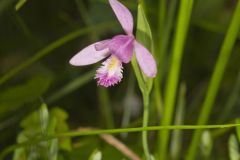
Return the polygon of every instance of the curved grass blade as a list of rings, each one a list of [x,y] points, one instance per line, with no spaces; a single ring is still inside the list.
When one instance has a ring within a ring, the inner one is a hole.
[[[203,104],[197,124],[202,125],[202,124],[206,124],[208,120],[215,101],[223,76],[224,73],[229,59],[231,54],[240,29],[240,17],[239,19],[240,11],[240,1],[236,2],[238,3],[235,10],[228,30],[226,35],[216,64],[215,67],[213,75],[212,75],[208,90]],[[197,130],[199,131],[195,131],[188,151],[187,160],[190,160],[195,159],[197,152],[198,146],[202,132],[201,130]]]
[[[85,84],[89,82],[93,77],[95,73],[95,69],[96,71],[95,67],[94,69],[85,74],[78,77],[73,80],[58,90],[54,92],[51,96],[48,97],[46,101],[49,103],[52,103],[56,101],[69,94],[83,86]]]
[[[8,72],[0,78],[0,85],[4,84],[5,82],[20,72],[34,63],[44,57],[51,53],[52,53],[52,51],[73,40],[79,37],[92,31],[92,30],[96,30],[100,31],[102,30],[106,30],[106,28],[112,28],[115,23],[109,22],[108,23],[104,23],[93,27],[87,27],[73,32],[68,34],[57,40],[45,47],[41,50],[36,53],[30,58],[26,60]]]

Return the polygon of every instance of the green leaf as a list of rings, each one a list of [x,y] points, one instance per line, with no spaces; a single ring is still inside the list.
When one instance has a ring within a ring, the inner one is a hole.
[[[138,41],[139,42],[145,46],[145,47],[149,49],[149,51],[153,51],[152,34],[151,31],[150,26],[146,17],[145,13],[141,4],[139,4],[138,7],[137,28],[136,37]]]
[[[27,132],[31,134],[32,135],[39,134],[41,131],[41,125],[39,117],[39,113],[36,111],[27,116],[21,121],[20,126],[24,129],[23,132]]]
[[[14,151],[13,160],[26,160],[27,158],[26,152],[25,148],[18,148]],[[20,143],[27,141],[27,137],[22,133],[20,133],[17,137],[17,142]]]
[[[61,133],[69,131],[69,127],[66,121],[67,121],[68,117],[67,111],[66,113],[63,109],[56,107],[54,108],[50,111],[50,116],[52,120],[52,121],[53,122],[49,124],[55,125],[53,124],[52,123],[55,123],[56,123],[55,130],[56,133]],[[71,138],[67,137],[63,138],[59,138],[59,148],[65,150],[70,151],[72,149],[71,144]],[[55,121],[57,122],[54,122]]]
[[[95,150],[91,155],[89,159],[90,160],[102,160],[102,155],[101,151],[97,150]]]
[[[230,160],[239,160],[240,157],[239,150],[238,142],[236,136],[232,134],[230,137],[228,142],[229,146],[229,152]]]
[[[18,139],[18,143],[21,143],[26,141],[32,138],[35,138],[40,135],[45,136],[56,133],[57,124],[57,120],[59,120],[59,124],[65,123],[66,118],[67,120],[67,114],[63,111],[61,112],[54,110],[55,115],[52,115],[48,113],[47,105],[46,104],[42,104],[39,110],[34,112],[21,121],[21,126],[25,129],[19,134]],[[28,146],[25,150],[19,149],[15,150],[15,154],[16,160],[19,160],[16,158],[25,156],[27,159],[31,159],[35,160],[37,157],[42,159],[57,160],[58,154],[59,139],[53,139],[52,140],[40,142],[32,146]],[[60,142],[62,139],[66,139],[64,138],[60,138]]]
[[[151,29],[149,24],[142,6],[139,3],[138,8],[138,12],[137,29],[136,38],[138,42],[139,42],[147,48],[150,52],[154,53],[153,50],[153,41]],[[146,84],[146,89],[149,94],[152,88],[153,79],[152,78],[148,78],[141,72],[143,78]]]

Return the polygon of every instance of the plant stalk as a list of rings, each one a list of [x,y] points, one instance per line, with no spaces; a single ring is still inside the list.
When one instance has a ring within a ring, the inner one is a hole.
[[[143,93],[143,101],[144,105],[143,118],[143,128],[147,127],[148,126],[149,112],[149,94],[145,93]],[[142,136],[142,140],[144,153],[146,157],[147,160],[150,160],[150,154],[148,146],[148,140],[147,131],[143,131]]]

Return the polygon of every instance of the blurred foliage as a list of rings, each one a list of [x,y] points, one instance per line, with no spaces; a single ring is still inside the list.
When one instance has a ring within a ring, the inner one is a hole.
[[[70,41],[64,42],[53,50],[22,70],[0,86],[0,152],[11,145],[41,136],[64,132],[81,127],[89,127],[101,128],[107,126],[103,104],[100,100],[99,89],[93,79],[95,66],[79,67],[71,67],[68,62],[71,57],[82,48],[93,42],[93,33],[97,33],[97,38],[104,39],[109,38],[116,33],[124,33],[119,25],[109,25],[113,22],[117,22],[106,0],[0,0],[0,79],[17,66],[60,38],[79,30],[88,30]],[[195,124],[197,119],[204,96],[224,37],[236,4],[237,0],[195,0],[190,26],[185,47],[180,77],[180,82],[186,83],[186,94],[179,91],[179,97],[185,102],[179,102],[175,118],[175,122],[179,124]],[[50,157],[51,160],[85,159],[96,160],[100,159],[111,160],[113,156],[115,160],[129,159],[122,153],[96,136],[90,137],[55,139],[15,150],[14,154],[8,155],[6,159],[20,160],[31,159],[45,159]],[[239,77],[240,43],[240,32],[238,38],[225,73],[209,122],[211,124],[235,122],[235,119],[240,117],[240,107]],[[132,68],[128,64],[124,71],[124,79],[119,85],[105,90],[110,103],[115,128],[120,128],[122,118],[126,114],[130,114],[128,126],[135,127],[141,126],[142,114],[141,94],[135,83],[128,83],[134,81]],[[202,136],[201,149],[199,147],[199,157],[206,157],[215,160],[239,158],[239,130],[237,140],[234,130],[225,130],[216,136],[210,136],[215,131],[205,131]],[[156,0],[146,0],[146,13],[153,34],[153,39],[158,39],[158,15],[159,9]],[[172,51],[171,47],[176,24],[176,17],[170,33],[170,43],[167,47],[161,75],[162,79],[161,88],[165,90],[167,74]],[[119,139],[140,156],[142,156],[140,133],[132,133]],[[177,139],[184,143],[179,143],[181,149],[179,159],[184,159],[189,143],[192,131],[181,131],[178,135]],[[154,98],[150,97],[150,120],[149,125],[159,125],[159,117],[154,106]],[[137,0],[121,0],[125,5],[130,8],[134,16],[135,22],[137,17]],[[155,132],[149,132],[149,141],[151,153],[157,149]],[[90,18],[91,26],[86,25],[86,12]],[[125,112],[125,104],[132,108],[129,112]],[[49,107],[38,107],[43,103]],[[131,87],[134,93],[128,94]],[[79,5],[86,11],[82,13]],[[167,2],[167,11],[171,1]],[[109,24],[107,28],[102,24]],[[158,54],[158,50],[154,53]]]
[[[26,142],[27,140],[37,138],[35,137],[44,136],[60,132],[67,132],[69,129],[68,125],[66,122],[68,116],[66,112],[59,108],[53,108],[48,114],[48,110],[46,104],[42,104],[39,111],[36,111],[32,113],[26,117],[21,121],[20,126],[24,129],[18,134],[17,138],[17,142],[20,143]],[[57,160],[58,154],[58,150],[62,150],[71,151],[71,142],[70,138],[61,138],[59,139],[55,139],[48,141],[43,141],[36,145],[31,145],[30,143],[29,147],[25,148],[16,149],[14,155],[14,160],[29,159],[42,159]]]

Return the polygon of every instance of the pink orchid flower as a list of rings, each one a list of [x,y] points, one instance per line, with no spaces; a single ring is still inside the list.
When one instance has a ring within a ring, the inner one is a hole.
[[[122,73],[123,69],[122,63],[129,63],[131,60],[133,55],[133,51],[135,51],[137,61],[140,67],[144,74],[148,77],[155,77],[157,72],[156,62],[150,52],[144,46],[137,42],[133,34],[133,19],[132,15],[128,9],[122,4],[116,0],[108,0],[116,16],[122,27],[126,33],[126,35],[117,35],[110,39],[104,40],[90,45],[79,52],[70,60],[70,64],[77,66],[81,66],[86,65],[93,64],[107,58],[102,64],[102,65],[98,70],[97,68],[95,79],[97,79],[97,84],[106,87],[112,86],[120,82],[123,77]]]

